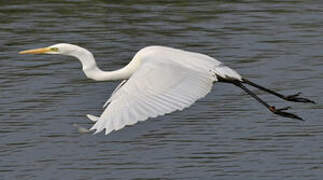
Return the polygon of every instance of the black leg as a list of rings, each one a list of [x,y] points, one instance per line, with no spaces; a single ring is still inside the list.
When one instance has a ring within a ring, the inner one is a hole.
[[[248,80],[243,78],[242,81],[242,83],[246,83],[246,84],[250,85],[267,92],[272,94],[278,97],[288,101],[299,102],[307,103],[311,103],[315,104],[315,102],[311,100],[306,98],[298,97],[301,93],[297,93],[292,95],[286,96],[272,90],[268,89],[264,87],[254,83]]]
[[[275,106],[272,106],[267,103],[260,98],[255,94],[243,85],[240,81],[236,81],[226,80],[221,82],[229,82],[239,87],[245,91],[247,93],[254,98],[260,103],[263,105],[269,110],[273,113],[281,116],[290,118],[294,119],[303,120],[302,118],[296,115],[291,113],[285,112],[285,110],[287,110],[291,107],[279,108],[281,109],[276,109]]]
[[[285,110],[287,110],[291,107],[279,108],[281,109],[276,109],[275,106],[271,106],[260,98],[255,94],[243,85],[241,82],[237,81],[232,81],[233,84],[239,87],[249,94],[251,96],[256,99],[256,100],[262,104],[269,110],[275,114],[285,117],[301,120],[303,120],[302,118],[296,115],[291,113],[285,112]]]

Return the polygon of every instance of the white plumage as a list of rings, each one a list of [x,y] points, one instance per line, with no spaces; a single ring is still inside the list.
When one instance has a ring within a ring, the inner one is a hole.
[[[94,57],[89,51],[81,47],[75,45],[62,43],[43,48],[32,50],[22,51],[21,54],[37,54],[41,53],[54,54],[60,54],[73,56],[79,59],[82,65],[82,69],[87,77],[99,81],[124,80],[116,89],[105,105],[105,109],[99,117],[87,114],[87,117],[95,123],[91,129],[98,133],[105,129],[105,134],[108,134],[114,130],[119,130],[128,125],[133,125],[139,121],[143,121],[151,117],[155,117],[178,110],[182,110],[190,105],[210,92],[212,87],[213,83],[217,81],[217,77],[241,80],[241,76],[235,71],[210,56],[167,47],[157,46],[151,46],[144,48],[137,53],[129,64],[120,70],[112,71],[103,71],[97,67]]]
[[[213,84],[217,79],[216,74],[225,77],[229,76],[235,79],[241,79],[240,75],[220,62],[208,56],[176,49],[158,46],[150,46],[139,51],[132,61],[140,64],[133,74],[125,84],[117,89],[108,101],[109,104],[91,129],[92,130],[96,129],[96,133],[100,132],[105,128],[105,134],[109,134],[111,131],[120,129],[127,125],[131,125],[149,118],[170,113],[176,110],[182,110],[191,105],[197,100],[203,97],[210,92]]]

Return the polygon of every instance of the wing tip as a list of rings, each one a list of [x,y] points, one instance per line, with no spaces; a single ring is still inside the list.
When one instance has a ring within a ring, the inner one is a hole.
[[[88,130],[90,131],[94,131],[92,135],[95,135],[101,132],[105,129],[105,135],[111,134],[110,133],[114,130],[116,129],[108,129],[104,127],[105,128],[97,128],[95,125],[93,126]]]

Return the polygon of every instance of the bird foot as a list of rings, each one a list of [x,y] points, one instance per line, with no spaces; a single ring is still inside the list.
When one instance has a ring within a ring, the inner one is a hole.
[[[288,101],[299,102],[307,103],[311,103],[315,104],[315,102],[309,99],[301,97],[297,97],[302,93],[300,92],[297,93],[292,95],[286,96],[283,98]]]
[[[287,107],[276,109],[275,106],[271,106],[270,108],[269,106],[269,110],[275,114],[280,115],[280,116],[289,118],[296,119],[303,121],[305,121],[302,118],[294,114],[287,112],[284,111],[290,109],[289,105],[288,107]]]

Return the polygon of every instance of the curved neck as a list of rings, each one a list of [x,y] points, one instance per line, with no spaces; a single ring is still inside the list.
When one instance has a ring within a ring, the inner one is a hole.
[[[98,81],[108,81],[121,80],[128,79],[131,75],[132,73],[129,68],[125,67],[121,69],[114,71],[102,71],[97,65],[94,57],[92,53],[85,49],[78,46],[77,50],[73,51],[69,55],[77,58],[81,61],[83,71],[88,78]]]

